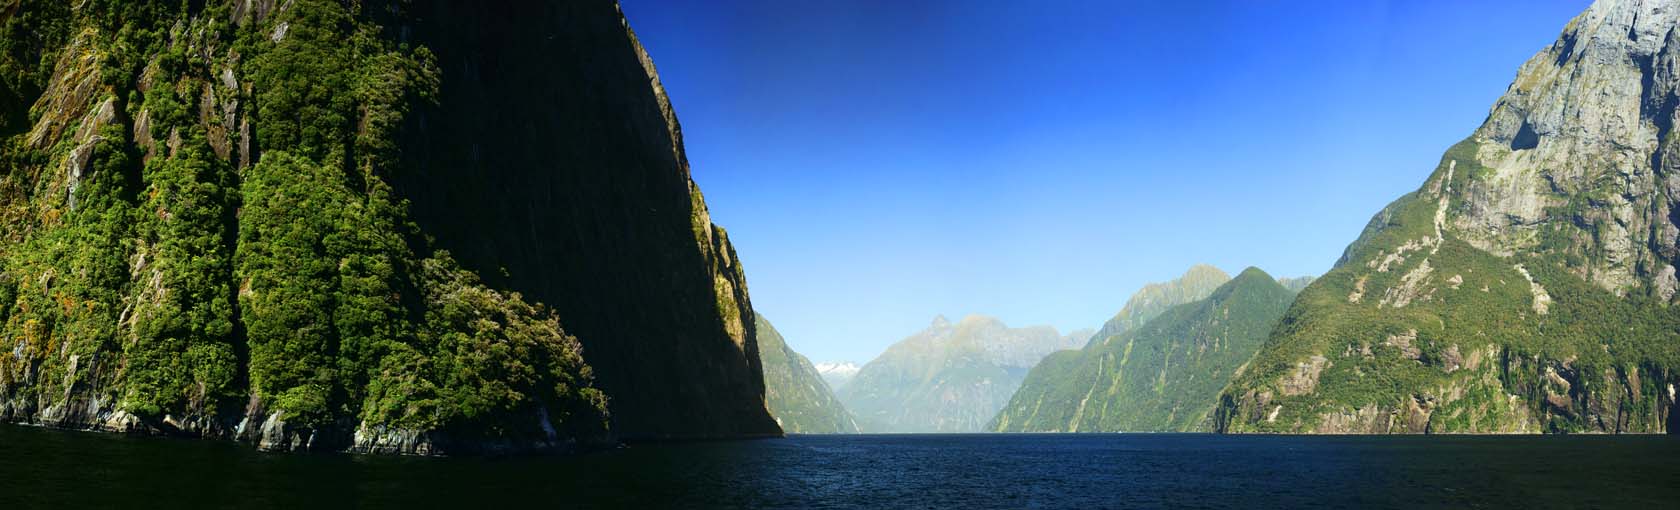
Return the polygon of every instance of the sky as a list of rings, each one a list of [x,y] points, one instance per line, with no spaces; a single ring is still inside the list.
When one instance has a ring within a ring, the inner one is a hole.
[[[1525,61],[1554,41],[1565,24],[1588,5],[1586,0],[1129,2],[1125,1],[762,1],[620,0],[627,19],[652,57],[683,127],[688,159],[716,222],[728,230],[746,270],[752,305],[801,353],[815,361],[868,362],[891,344],[926,327],[935,315],[986,314],[1014,326],[1051,325],[1063,332],[1101,326],[1143,284],[1173,279],[1194,263],[1210,263],[1233,274],[1254,265],[1277,277],[1325,273],[1378,209],[1422,184],[1446,148],[1474,131]]]

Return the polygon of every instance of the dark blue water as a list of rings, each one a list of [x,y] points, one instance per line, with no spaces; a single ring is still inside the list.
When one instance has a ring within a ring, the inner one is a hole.
[[[1675,508],[1680,505],[1680,440],[1664,436],[1584,437],[1269,437],[1194,435],[986,435],[798,436],[785,439],[646,445],[570,457],[424,459],[326,454],[264,454],[235,443],[128,437],[0,425],[0,508],[231,507],[277,508],[459,506],[467,508],[631,507],[734,508],[1293,508],[1312,506],[1383,508]]]

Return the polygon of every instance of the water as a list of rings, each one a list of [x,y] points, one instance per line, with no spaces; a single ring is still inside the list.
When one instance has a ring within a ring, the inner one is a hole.
[[[1484,437],[1270,437],[1194,435],[989,435],[797,436],[784,439],[645,445],[570,457],[461,458],[438,459],[318,454],[264,454],[235,443],[134,437],[0,425],[0,508],[228,507],[295,508],[407,506],[522,509],[555,507],[1020,508],[1293,508],[1305,506],[1371,507],[1674,508],[1680,498],[1680,438],[1660,436]]]

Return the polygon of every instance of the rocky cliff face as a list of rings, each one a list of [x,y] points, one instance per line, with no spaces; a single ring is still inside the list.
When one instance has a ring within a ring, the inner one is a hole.
[[[1219,422],[1226,431],[1367,432],[1499,432],[1544,431],[1656,432],[1673,429],[1675,367],[1680,358],[1674,262],[1680,251],[1680,183],[1672,129],[1677,105],[1680,5],[1667,1],[1603,0],[1570,21],[1558,41],[1528,61],[1479,129],[1449,151],[1422,187],[1382,210],[1332,270],[1305,290],[1247,376],[1226,389]]]
[[[1204,430],[1220,391],[1251,359],[1296,295],[1259,269],[1250,268],[1212,291],[1207,298],[1171,307],[1140,326],[1089,344],[1083,350],[1056,352],[1034,367],[1013,397],[992,422],[990,429],[1001,432],[1179,432]]]
[[[409,21],[391,28],[434,50],[442,78],[437,105],[417,111],[406,171],[395,177],[395,188],[411,199],[418,225],[492,284],[518,290],[553,308],[567,328],[580,339],[602,389],[612,396],[615,433],[625,437],[699,437],[778,433],[766,410],[753,313],[742,269],[726,232],[712,223],[701,193],[690,177],[680,126],[651,61],[611,0],[538,5],[435,2],[416,4]]]
[[[812,363],[805,357],[792,349],[768,321],[759,315],[756,326],[764,369],[767,403],[771,412],[783,430],[789,433],[818,434],[854,434],[859,431],[857,425]]]
[[[954,324],[940,316],[926,329],[891,346],[886,352],[862,367],[856,376],[837,392],[843,403],[854,413],[863,432],[980,432],[1019,386],[1027,371],[1046,355],[1059,350],[1076,348],[1089,334],[1088,330],[1064,336],[1049,327],[1010,328],[995,318],[971,315]]]
[[[428,1],[370,5],[313,0],[162,3],[24,1],[0,6],[0,276],[0,419],[66,427],[242,438],[267,448],[422,453],[566,447],[615,434],[624,438],[737,436],[780,433],[765,409],[753,316],[741,268],[723,230],[712,225],[683,155],[681,132],[650,61],[611,0],[517,7]]]

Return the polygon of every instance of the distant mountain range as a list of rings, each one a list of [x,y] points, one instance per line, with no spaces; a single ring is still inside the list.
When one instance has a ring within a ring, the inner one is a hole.
[[[862,367],[852,362],[819,362],[814,366],[823,379],[832,388],[837,389],[842,387],[854,377]]]
[[[1109,338],[1141,325],[1171,307],[1205,298],[1216,288],[1232,278],[1228,274],[1210,265],[1198,264],[1193,266],[1180,277],[1171,281],[1147,284],[1131,296],[1120,311],[1102,326],[1091,338],[1092,342]]]
[[[980,432],[1016,390],[1029,369],[1050,352],[1079,347],[1089,335],[1089,331],[1062,335],[1048,325],[1014,329],[992,317],[971,315],[954,324],[940,315],[925,329],[889,347],[882,355],[860,368],[855,377],[839,389],[838,396],[855,415],[863,432]]]
[[[1299,292],[1307,287],[1317,277],[1311,276],[1302,276],[1300,277],[1286,277],[1278,278],[1278,283],[1293,292]]]
[[[1018,392],[993,421],[989,429],[1004,432],[1189,431],[1206,429],[1205,418],[1214,410],[1218,394],[1234,372],[1241,372],[1296,294],[1257,268],[1250,268],[1194,301],[1172,305],[1141,324],[1117,334],[1093,339],[1083,350],[1053,353],[1032,370]],[[1125,310],[1138,310],[1140,301],[1156,305],[1167,301],[1193,298],[1202,293],[1200,286],[1225,274],[1206,266],[1196,266],[1184,277],[1169,283],[1148,286],[1133,297]]]

